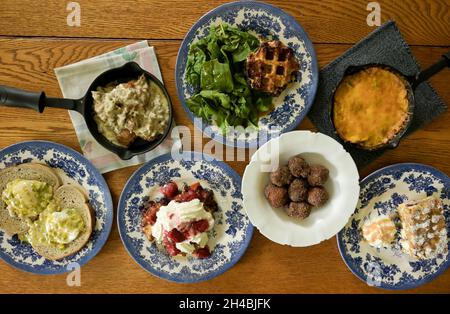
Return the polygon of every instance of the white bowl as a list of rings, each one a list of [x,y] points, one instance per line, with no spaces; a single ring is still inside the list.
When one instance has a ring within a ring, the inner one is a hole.
[[[330,137],[320,133],[315,133],[308,131],[293,131],[271,140],[259,148],[252,157],[250,164],[246,167],[242,184],[244,207],[253,225],[259,229],[261,233],[269,239],[277,243],[297,247],[304,247],[314,245],[330,238],[339,232],[346,224],[348,220],[355,210],[359,195],[359,176],[357,168],[350,154],[345,151],[342,145]],[[272,208],[264,196],[264,189],[269,181],[269,172],[288,162],[289,158],[300,153],[309,164],[320,164],[328,168],[330,176],[326,183],[325,187],[331,197],[323,207],[313,208],[310,216],[303,221],[299,221],[286,215],[283,209]]]

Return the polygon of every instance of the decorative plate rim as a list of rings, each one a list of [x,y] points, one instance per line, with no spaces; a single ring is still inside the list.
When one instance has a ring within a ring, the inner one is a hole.
[[[425,164],[409,162],[404,163],[400,163],[389,165],[374,171],[365,177],[360,182],[360,186],[365,185],[372,180],[378,177],[387,171],[395,169],[403,170],[410,169],[430,172],[435,177],[448,181],[449,177],[442,171],[434,167]],[[430,275],[426,276],[419,280],[410,283],[406,283],[399,285],[393,285],[384,283],[380,283],[380,286],[375,287],[386,290],[404,290],[416,288],[429,282],[435,279],[445,272],[450,266],[450,252],[446,261],[442,264],[438,270]],[[340,255],[349,270],[360,280],[367,284],[367,277],[360,269],[356,269],[348,262],[351,258],[347,253],[347,251],[343,242],[343,234],[345,227],[336,235],[336,239]],[[352,218],[350,216],[349,222]]]
[[[293,25],[295,25],[298,32],[304,43],[306,49],[309,53],[311,57],[311,71],[312,77],[310,89],[311,93],[305,100],[305,108],[288,127],[282,130],[281,133],[286,133],[295,129],[303,120],[306,117],[312,106],[317,92],[319,80],[319,71],[316,53],[312,42],[304,29],[294,17],[276,6],[264,2],[249,0],[247,1],[236,1],[220,5],[204,14],[188,31],[183,40],[178,51],[175,68],[175,81],[178,97],[183,108],[190,119],[194,123],[195,127],[210,138],[220,143],[231,147],[244,148],[255,148],[264,144],[264,142],[258,143],[258,139],[249,142],[244,140],[231,140],[218,133],[214,133],[209,126],[204,120],[194,115],[187,106],[185,97],[183,93],[182,80],[180,73],[185,71],[181,67],[181,56],[183,51],[187,50],[189,44],[195,36],[195,31],[201,26],[207,22],[211,15],[220,13],[231,7],[240,6],[258,7],[267,9],[276,12],[278,15],[283,16]],[[269,133],[266,142],[273,138]],[[200,126],[198,118],[201,122]]]
[[[86,167],[99,182],[99,186],[105,197],[105,205],[106,211],[104,228],[101,230],[101,234],[97,240],[97,245],[91,250],[79,261],[76,262],[82,267],[95,257],[102,249],[108,240],[112,227],[114,213],[112,197],[106,181],[100,173],[87,158],[75,150],[62,144],[50,141],[42,140],[32,140],[28,141],[22,141],[8,146],[0,150],[0,158],[1,158],[8,154],[14,153],[22,147],[29,144],[36,144],[46,146],[50,146],[56,149],[73,156],[82,161]],[[67,273],[69,270],[62,268],[56,270],[52,269],[36,270],[33,266],[24,265],[15,261],[8,255],[7,255],[2,251],[0,251],[0,259],[9,265],[16,269],[30,273],[42,275],[51,275]]]
[[[126,201],[126,191],[133,181],[146,173],[153,165],[173,159],[170,152],[156,157],[147,162],[134,172],[127,181],[120,196],[117,211],[117,224],[121,240],[126,250],[133,260],[146,271],[155,276],[170,281],[180,283],[195,283],[209,280],[222,274],[233,267],[242,257],[244,255],[248,248],[254,233],[254,227],[250,221],[245,232],[245,239],[242,246],[236,255],[227,263],[217,270],[205,276],[191,280],[187,279],[174,278],[169,274],[153,268],[151,264],[137,257],[129,246],[130,244],[125,237],[127,233],[125,229],[125,224],[121,214],[124,210]],[[210,159],[208,162],[223,169],[229,176],[241,186],[242,180],[238,173],[225,162],[218,160],[207,154],[193,151],[183,151],[182,156],[186,156],[193,157],[193,161],[205,160],[205,157]]]

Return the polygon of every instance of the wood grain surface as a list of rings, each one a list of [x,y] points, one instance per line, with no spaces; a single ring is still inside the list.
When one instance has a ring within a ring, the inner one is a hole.
[[[168,0],[164,1],[156,0],[119,0],[77,0],[81,7],[82,27],[69,27],[66,23],[66,6],[69,1],[55,0],[36,1],[32,0],[1,0],[0,25],[3,35],[22,36],[92,37],[115,38],[182,39],[191,26],[206,12],[228,1]],[[354,43],[372,29],[365,23],[367,13],[366,8],[368,0],[305,0],[299,1],[285,0],[271,1],[268,2],[281,8],[301,21],[302,25],[315,43]],[[446,0],[379,0],[382,21],[395,18],[408,43],[416,45],[448,45],[450,34],[450,2]]]
[[[194,129],[177,98],[174,80],[175,61],[181,40],[190,26],[204,13],[223,1],[120,1],[103,0],[95,1],[80,0],[82,11],[82,28],[70,28],[66,26],[65,1],[49,0],[44,1],[2,0],[0,14],[0,84],[38,91],[43,90],[50,96],[61,96],[53,68],[85,59],[145,38],[155,47],[165,83],[173,100],[176,123]],[[65,275],[47,276],[33,275],[16,270],[0,261],[0,292],[13,293],[39,292],[50,293],[217,293],[380,293],[389,292],[372,288],[359,280],[347,269],[339,254],[335,238],[309,248],[291,248],[272,243],[256,231],[248,250],[240,262],[226,273],[210,281],[196,284],[175,284],[153,277],[138,266],[123,248],[115,221],[111,234],[103,250],[91,261],[82,268],[82,287],[67,287]],[[287,11],[299,20],[314,41],[320,67],[327,64],[372,30],[365,23],[367,1],[334,0],[318,1],[271,1]],[[450,48],[450,17],[448,0],[411,1],[381,1],[383,20],[395,17],[414,54],[423,67],[430,65]],[[49,108],[42,114],[20,109],[0,108],[0,148],[22,141],[38,139],[55,141],[80,151],[67,111]],[[388,152],[360,172],[361,178],[381,167],[400,162],[418,162],[428,164],[450,174],[450,114],[448,110],[432,123],[403,140],[398,148]],[[131,167],[105,174],[115,205],[127,179],[138,167]],[[431,79],[431,83],[446,103],[450,103],[450,70],[445,70]],[[434,281],[410,292],[437,292],[450,293],[450,270]],[[229,162],[242,176],[247,162]],[[307,118],[297,129],[315,129]],[[206,144],[209,140],[197,132],[195,136]]]

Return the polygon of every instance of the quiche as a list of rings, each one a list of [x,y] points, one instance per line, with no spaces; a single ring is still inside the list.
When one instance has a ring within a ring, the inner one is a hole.
[[[400,76],[384,68],[376,66],[372,66],[344,77],[336,90],[334,95],[333,114],[333,120],[336,131],[341,138],[345,141],[355,144],[364,149],[371,150],[376,149],[386,144],[396,136],[399,132],[403,130],[409,120],[409,106],[408,91],[406,87],[405,82]]]

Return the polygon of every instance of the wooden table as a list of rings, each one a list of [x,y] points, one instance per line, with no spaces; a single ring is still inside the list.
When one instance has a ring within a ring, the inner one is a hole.
[[[0,83],[30,90],[45,90],[48,95],[61,96],[53,69],[144,39],[156,48],[163,76],[174,104],[176,123],[194,128],[177,99],[174,79],[174,69],[178,48],[186,32],[203,14],[225,1],[169,0],[165,1],[101,0],[77,0],[81,7],[81,27],[69,27],[66,22],[67,15],[66,6],[69,1],[57,0],[2,0],[0,7]],[[81,287],[67,287],[65,275],[49,276],[33,275],[16,270],[0,261],[0,292],[89,293],[281,293],[377,293],[385,291],[369,287],[351,274],[341,259],[334,238],[309,248],[291,248],[272,243],[256,231],[248,251],[237,265],[224,274],[210,281],[196,284],[176,284],[159,279],[142,270],[124,250],[115,222],[110,237],[103,249],[96,257],[82,268]],[[366,6],[369,1],[359,0],[283,0],[271,2],[294,16],[302,24],[315,46],[320,67],[324,66],[341,54],[373,29],[366,24]],[[448,0],[412,0],[404,1],[380,0],[382,20],[395,19],[418,61],[424,68],[437,60],[450,47],[450,4]],[[80,150],[74,131],[67,112],[50,108],[41,114],[25,110],[1,108],[0,119],[0,148],[25,140],[50,140]],[[416,162],[428,164],[450,174],[450,110],[423,129],[406,138],[397,149],[390,151],[360,172],[361,178],[381,167],[400,162]],[[126,181],[138,167],[131,167],[105,174],[115,204]],[[430,81],[446,103],[450,103],[450,70],[445,70]],[[450,292],[450,270],[434,281],[410,292]],[[231,166],[242,175],[247,162],[230,162]],[[298,129],[315,129],[307,118]]]

